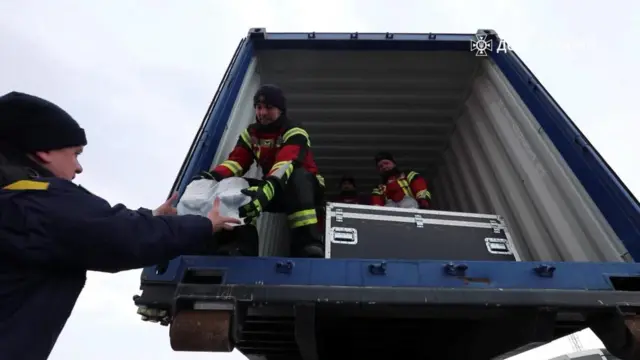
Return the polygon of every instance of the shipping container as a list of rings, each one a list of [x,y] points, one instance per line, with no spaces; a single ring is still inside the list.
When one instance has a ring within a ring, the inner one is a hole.
[[[137,305],[161,311],[150,319],[169,325],[179,313],[186,319],[171,328],[172,344],[176,350],[228,351],[234,347],[249,355],[263,355],[270,359],[323,359],[346,355],[372,358],[412,356],[448,359],[487,359],[533,342],[547,342],[590,325],[613,354],[625,360],[640,350],[632,334],[636,305],[640,304],[640,239],[640,204],[506,42],[489,29],[472,34],[272,33],[256,27],[240,42],[172,189],[182,192],[193,176],[226,159],[242,130],[254,121],[253,94],[262,83],[278,84],[286,93],[289,117],[301,122],[310,135],[312,148],[329,196],[336,194],[338,180],[346,173],[356,177],[360,191],[369,192],[379,181],[372,155],[381,150],[393,152],[401,167],[421,172],[430,182],[434,208],[443,211],[499,215],[506,225],[520,261],[443,261],[407,259],[287,259],[288,232],[283,215],[263,214],[258,222],[261,258],[186,256],[142,270],[142,295],[134,297]],[[259,170],[254,168],[245,176],[258,178]]]

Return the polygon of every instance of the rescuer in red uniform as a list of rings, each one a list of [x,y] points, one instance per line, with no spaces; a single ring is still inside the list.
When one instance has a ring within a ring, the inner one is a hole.
[[[254,106],[257,120],[241,133],[235,147],[226,160],[201,176],[219,181],[225,178],[245,175],[255,160],[263,171],[263,180],[257,185],[242,191],[247,195],[252,197],[252,201],[240,208],[240,216],[244,218],[247,224],[255,224],[255,220],[263,211],[272,212],[283,212],[287,214],[292,237],[291,256],[324,257],[324,249],[318,229],[317,209],[322,206],[324,191],[324,181],[319,174],[311,149],[308,133],[299,125],[288,118],[286,112],[286,99],[281,89],[272,85],[262,85],[254,96]]]
[[[360,203],[358,192],[356,188],[355,180],[353,177],[345,175],[342,178],[340,182],[340,192],[336,198],[336,202],[356,204]]]
[[[428,190],[426,181],[421,175],[414,171],[404,172],[398,168],[392,154],[385,152],[380,152],[375,157],[375,161],[379,172],[381,176],[381,184],[373,190],[371,200],[371,205],[401,207],[427,209],[430,207],[430,200],[431,196]]]

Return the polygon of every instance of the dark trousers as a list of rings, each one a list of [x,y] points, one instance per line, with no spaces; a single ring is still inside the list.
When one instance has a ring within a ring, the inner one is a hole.
[[[291,256],[298,256],[305,246],[313,244],[322,244],[322,238],[318,226],[318,214],[323,211],[324,203],[324,188],[321,184],[317,176],[302,168],[296,168],[291,175],[284,190],[276,192],[274,198],[265,210],[266,212],[279,213],[286,213],[288,222],[291,233],[290,240],[290,248]]]

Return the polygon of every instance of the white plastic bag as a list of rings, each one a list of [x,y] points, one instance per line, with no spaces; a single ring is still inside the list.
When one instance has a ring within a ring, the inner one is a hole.
[[[217,196],[220,200],[220,215],[235,218],[239,218],[239,207],[250,202],[251,198],[241,193],[241,189],[246,189],[249,185],[248,181],[241,177],[230,177],[219,182],[207,179],[201,179],[192,181],[186,188],[184,193],[176,206],[178,215],[192,214],[206,217],[213,206],[213,201]]]
[[[390,200],[387,200],[385,206],[390,207],[394,207],[412,209],[419,209],[419,205],[417,201],[413,198],[406,195],[403,199],[398,202],[394,202]]]

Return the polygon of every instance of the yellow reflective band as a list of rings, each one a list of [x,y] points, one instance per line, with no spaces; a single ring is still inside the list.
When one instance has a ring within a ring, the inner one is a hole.
[[[429,191],[427,190],[421,190],[416,194],[416,198],[419,199],[431,199],[431,195]]]
[[[240,137],[245,144],[250,148],[252,148],[252,144],[251,138],[247,129],[246,129],[241,133]]]
[[[269,172],[269,175],[275,176],[281,179],[286,176],[286,178],[289,178],[294,169],[294,167],[291,161],[282,161],[274,164]]]
[[[381,190],[376,188],[376,190],[375,188],[372,192],[372,194],[377,195],[381,195],[383,194]]]
[[[291,175],[294,169],[294,167],[292,163],[290,164],[289,165],[286,170],[286,175],[288,179]]]
[[[292,228],[296,228],[309,225],[316,224],[317,222],[316,209],[307,209],[309,210],[304,210],[292,213],[293,214],[288,215],[289,227]]]
[[[317,224],[317,218],[313,217],[313,218],[298,221],[290,223],[290,228],[292,229],[310,225]]]
[[[321,187],[325,187],[325,181],[324,177],[318,174],[316,176],[317,180]]]
[[[412,194],[409,185],[407,181],[403,179],[399,180],[397,180],[397,181],[403,192],[407,195],[412,196]]]
[[[410,184],[413,180],[418,174],[417,172],[413,171],[412,171],[407,175],[407,179]]]
[[[297,127],[295,127],[283,133],[283,142],[285,143],[293,136],[297,135],[301,135],[305,137],[307,141],[307,147],[308,145],[310,148],[310,143],[309,136],[307,132],[301,128]]]
[[[239,176],[241,175],[243,170],[241,166],[238,162],[230,160],[225,160],[221,165],[229,169],[235,176]]]
[[[48,190],[50,184],[48,182],[44,182],[28,180],[20,180],[8,185],[3,188],[5,190],[18,190],[16,191],[25,190]]]
[[[277,169],[288,164],[289,163],[291,162],[289,161],[282,161],[275,163],[272,167],[272,169]]]
[[[260,201],[256,199],[256,200],[253,201],[253,206],[254,204],[255,209],[257,209],[256,213],[252,212],[249,214],[252,216],[256,216],[260,214],[258,213],[262,211],[262,207]]]
[[[305,217],[310,215],[315,216],[316,214],[316,210],[314,209],[306,209],[308,210],[303,210],[295,212],[292,213],[288,215],[288,220],[293,220],[297,219],[301,217]]]
[[[264,193],[268,200],[270,200],[273,198],[275,191],[273,186],[270,182],[268,180],[263,188]]]

